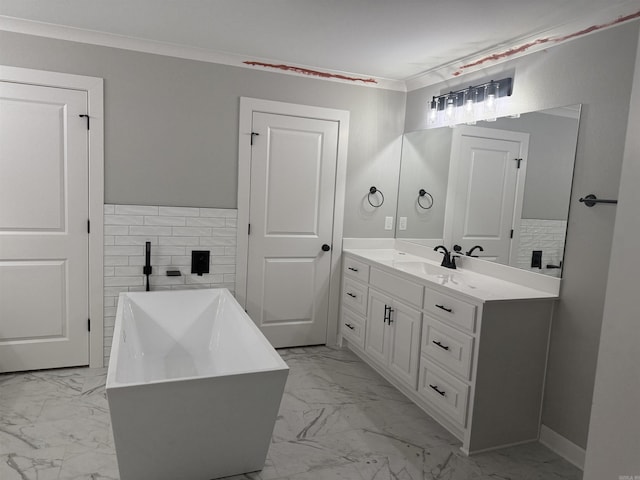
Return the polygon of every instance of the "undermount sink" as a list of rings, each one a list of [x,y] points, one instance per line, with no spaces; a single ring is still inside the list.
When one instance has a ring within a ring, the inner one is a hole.
[[[394,267],[405,272],[420,275],[428,275],[432,276],[443,275],[449,275],[454,274],[455,270],[450,269],[427,262],[415,261],[394,261]]]

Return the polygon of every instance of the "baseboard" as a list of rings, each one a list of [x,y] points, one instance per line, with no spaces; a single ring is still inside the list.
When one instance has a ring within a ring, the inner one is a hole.
[[[499,445],[492,447],[470,451],[461,447],[461,451],[468,456],[489,452],[502,449],[508,448],[521,445],[528,444],[539,441],[538,438],[531,439],[505,444]]]
[[[544,445],[583,471],[584,469],[586,451],[566,438],[562,436],[545,425],[541,425],[540,436],[539,441]]]

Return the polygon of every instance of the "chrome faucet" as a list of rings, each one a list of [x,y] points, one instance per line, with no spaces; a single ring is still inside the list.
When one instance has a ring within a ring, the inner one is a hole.
[[[445,246],[439,245],[434,248],[434,251],[440,251],[444,254],[441,266],[452,269],[457,269],[455,259],[458,256],[452,256]]]

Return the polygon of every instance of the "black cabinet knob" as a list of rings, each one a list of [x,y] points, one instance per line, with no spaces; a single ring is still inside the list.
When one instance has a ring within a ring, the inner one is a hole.
[[[323,249],[321,250],[326,252],[331,250],[331,249],[330,245],[327,244],[323,244],[321,248]]]

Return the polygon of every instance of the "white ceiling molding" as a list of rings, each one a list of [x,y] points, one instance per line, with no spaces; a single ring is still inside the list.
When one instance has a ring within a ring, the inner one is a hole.
[[[433,53],[423,52],[415,42],[408,44],[404,35],[404,44],[398,35],[398,24],[391,24],[389,40],[398,39],[398,44],[394,47],[414,49],[408,56],[402,57],[395,63],[389,60],[388,52],[393,50],[394,45],[388,44],[382,47],[364,35],[361,42],[353,44],[345,44],[345,51],[351,52],[346,56],[335,54],[341,69],[336,69],[313,67],[315,56],[297,56],[299,63],[277,60],[273,58],[286,58],[285,51],[252,49],[263,52],[264,57],[253,57],[244,54],[230,53],[233,47],[228,45],[223,51],[215,47],[216,43],[211,43],[211,48],[202,48],[202,46],[189,46],[185,43],[194,38],[188,35],[192,31],[182,28],[181,35],[168,36],[176,42],[158,39],[163,37],[157,34],[144,39],[137,36],[150,34],[141,30],[140,20],[142,13],[135,9],[138,31],[135,22],[118,33],[107,33],[108,22],[100,26],[106,30],[101,31],[77,27],[84,24],[79,22],[75,27],[49,23],[47,19],[56,18],[62,21],[59,10],[53,9],[37,20],[0,15],[0,30],[103,46],[239,67],[325,80],[348,84],[400,91],[410,91],[455,79],[459,76],[499,65],[504,62],[547,49],[566,42],[640,17],[640,0],[610,0],[607,8],[594,10],[595,5],[602,5],[604,0],[591,0],[586,3],[592,7],[581,10],[576,0],[572,0],[573,4],[569,4],[558,21],[569,18],[564,24],[532,34],[533,28],[526,35],[503,41],[489,48],[482,48],[490,44],[488,38],[482,40],[487,35],[478,38],[477,45],[478,51],[470,55],[473,36],[473,26],[466,27],[459,41],[453,40],[451,35],[443,47],[446,53],[443,57],[433,57]],[[400,74],[396,79],[378,77],[352,73],[346,70],[369,71],[383,71],[412,72],[420,71],[415,66],[420,64],[420,55],[429,55],[421,61],[426,70],[418,74],[406,77]],[[336,38],[347,35],[353,35],[352,24],[346,24],[346,34],[344,22],[335,22],[327,27],[334,28]],[[352,0],[344,5],[346,19],[356,11],[351,7],[367,0]],[[32,15],[40,11],[31,6],[25,10],[17,7],[22,5],[16,2],[13,9],[6,8],[5,12],[13,11],[28,14],[30,7]],[[382,52],[378,58],[370,48],[387,48],[387,56]],[[286,19],[291,9],[272,12]],[[290,33],[276,32],[274,38],[282,40]],[[371,17],[384,23],[387,17],[377,18],[374,12]],[[314,51],[322,55],[333,52],[320,49]],[[118,16],[110,16],[111,29]],[[101,25],[85,19],[84,25]],[[229,15],[237,14],[237,8],[230,8]],[[436,65],[440,58],[445,62],[433,68],[429,66]],[[360,58],[366,58],[369,63],[359,63]],[[387,63],[395,65],[389,70],[385,70]],[[521,23],[527,17],[513,18]],[[387,10],[382,9],[377,15],[387,14]],[[335,49],[335,44],[328,43],[325,49],[330,47]],[[323,64],[328,65],[332,63],[325,58]],[[188,27],[189,16],[183,18]],[[202,30],[202,22],[196,22],[192,19]],[[574,10],[578,13],[574,15],[566,16]],[[432,35],[446,35],[441,31]],[[154,25],[157,29],[159,15]],[[328,16],[325,20],[329,21],[334,17]],[[158,2],[158,8],[162,7],[162,2]],[[416,62],[411,64],[412,58],[416,58]],[[497,34],[495,41],[502,37]],[[194,41],[193,45],[203,45]],[[405,16],[408,11],[405,3]],[[422,36],[423,41],[430,38]],[[427,45],[434,44],[432,39]],[[251,0],[244,0],[248,5]],[[307,0],[308,4],[312,5],[311,0]],[[574,4],[573,9],[566,9]],[[458,60],[449,61],[452,57]],[[304,9],[304,1],[300,8]],[[202,12],[210,11],[205,8]],[[494,1],[491,5],[496,6]]]
[[[539,51],[547,49],[620,24],[640,18],[640,12],[637,2],[632,4],[618,5],[556,28],[530,36],[522,37],[506,44],[500,45],[448,63],[405,80],[407,91],[412,91],[448,80],[464,74],[470,73]]]
[[[315,68],[310,66],[291,64],[272,59],[254,58],[209,50],[101,32],[21,19],[4,16],[0,16],[0,30],[43,37],[141,52],[212,63],[221,64],[282,74],[291,75],[362,86],[399,91],[406,91],[405,81],[366,76],[346,72]]]

